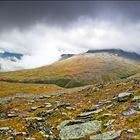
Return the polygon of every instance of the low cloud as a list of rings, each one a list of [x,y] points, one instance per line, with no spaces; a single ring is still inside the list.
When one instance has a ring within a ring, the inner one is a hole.
[[[43,23],[39,23],[29,28],[23,30],[17,29],[13,29],[9,31],[4,32],[0,34],[0,51],[8,51],[12,52],[21,53],[24,55],[21,60],[14,62],[9,61],[11,60],[4,59],[0,59],[0,65],[4,66],[10,64],[8,68],[4,67],[4,70],[11,70],[33,68],[42,66],[50,64],[60,59],[61,54],[66,53],[82,53],[90,49],[97,49],[112,48],[123,49],[123,50],[136,52],[140,54],[140,42],[139,38],[140,34],[140,23],[138,22],[134,24],[122,25],[116,25],[110,22],[103,22],[93,21],[87,18],[80,18],[79,20],[64,28],[57,26],[51,26]]]

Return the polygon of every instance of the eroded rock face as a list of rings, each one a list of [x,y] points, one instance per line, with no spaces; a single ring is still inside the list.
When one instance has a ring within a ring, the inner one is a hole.
[[[89,135],[93,133],[94,132],[100,131],[101,129],[101,121],[93,120],[95,121],[90,121],[85,123],[77,124],[66,126],[60,130],[60,138],[63,140],[76,139],[84,137],[85,135]]]
[[[101,134],[90,136],[90,140],[113,140],[118,137],[120,136],[122,131],[120,131],[122,130],[118,131],[112,130],[114,131],[109,131]]]
[[[126,92],[122,92],[124,93],[120,93],[118,96],[118,101],[120,102],[124,102],[128,100],[133,96],[132,93]]]

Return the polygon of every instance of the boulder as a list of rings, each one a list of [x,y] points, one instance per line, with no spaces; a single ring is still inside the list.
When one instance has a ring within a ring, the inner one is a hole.
[[[101,129],[101,121],[95,120],[94,121],[90,121],[85,123],[70,125],[71,126],[66,126],[60,130],[60,138],[63,140],[76,139],[84,137],[84,136],[92,134],[94,132],[100,131]]]

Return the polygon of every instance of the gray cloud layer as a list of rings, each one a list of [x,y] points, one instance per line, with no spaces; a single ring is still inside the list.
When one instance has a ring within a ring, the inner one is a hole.
[[[116,22],[135,22],[139,20],[140,18],[140,2],[138,1],[133,1],[135,2],[129,1],[113,1],[115,2],[109,1],[98,1],[100,2],[94,1],[59,1],[61,2],[53,1],[43,2],[23,1],[17,2],[19,1],[12,2],[4,1],[6,2],[2,1],[0,3],[0,21],[1,28],[5,28],[13,26],[16,27],[27,27],[38,22],[46,22],[52,25],[52,24],[59,25],[68,24],[75,21],[78,18],[82,16],[90,17],[95,20],[97,19],[100,20],[110,20]]]

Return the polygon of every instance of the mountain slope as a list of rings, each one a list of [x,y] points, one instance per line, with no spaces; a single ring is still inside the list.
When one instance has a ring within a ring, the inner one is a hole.
[[[116,55],[127,58],[140,61],[140,55],[134,52],[129,52],[119,49],[103,49],[99,50],[88,50],[87,53],[103,53],[104,52]]]
[[[13,72],[6,72],[0,73],[0,79],[1,81],[20,82],[39,83],[43,83],[54,84],[64,87],[75,87],[84,85],[93,84],[99,82],[114,81],[114,80],[126,78],[140,72],[140,63],[137,61],[132,60],[112,54],[108,53],[105,53],[101,52],[103,53],[98,53],[94,54],[88,53],[71,56],[72,57],[57,62],[51,65],[38,68],[34,69],[17,71]]]

